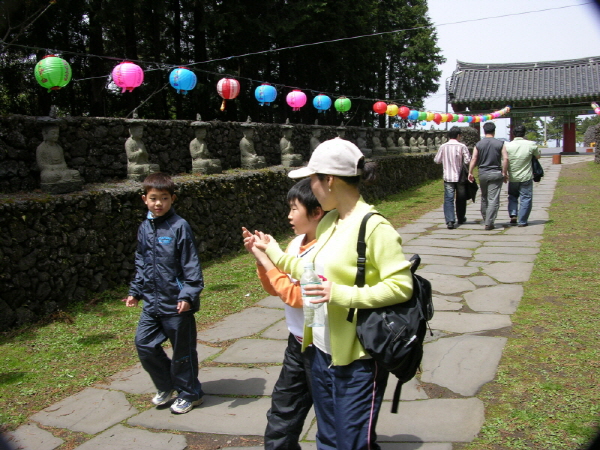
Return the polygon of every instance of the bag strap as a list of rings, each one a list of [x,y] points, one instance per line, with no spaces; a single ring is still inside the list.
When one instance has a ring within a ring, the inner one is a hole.
[[[366,230],[366,224],[370,217],[376,214],[381,216],[381,214],[374,212],[368,212],[363,218],[359,230],[357,245],[357,272],[355,280],[355,286],[363,287],[365,283],[366,265],[366,242],[365,238]],[[352,322],[355,314],[355,308],[350,308],[347,317],[347,321]]]

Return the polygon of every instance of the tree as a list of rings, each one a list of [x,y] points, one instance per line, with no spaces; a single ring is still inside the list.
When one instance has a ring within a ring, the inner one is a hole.
[[[427,95],[436,90],[440,72],[437,66],[444,61],[436,44],[437,36],[428,16],[426,0],[367,0],[358,2],[311,0],[130,0],[60,0],[50,9],[47,0],[30,0],[6,10],[8,19],[0,24],[0,35],[6,45],[0,48],[0,100],[0,113],[47,115],[50,103],[69,114],[127,117],[137,107],[140,117],[162,119],[194,119],[199,112],[203,119],[244,120],[250,115],[255,121],[284,122],[287,117],[293,122],[335,124],[343,120],[355,125],[373,123],[372,99],[390,100],[416,107],[420,106]],[[74,74],[72,82],[59,92],[46,93],[36,84],[32,74],[35,63],[54,48],[70,63]],[[342,118],[334,109],[319,115],[310,103],[299,112],[290,111],[284,96],[294,87],[304,89],[310,99],[322,91],[334,98],[343,94],[353,99],[352,111]],[[115,65],[125,59],[139,61],[145,71],[145,83],[131,93],[121,94],[111,89],[108,76]],[[198,77],[198,86],[184,97],[175,93],[168,83],[169,71],[180,65],[190,67]],[[218,79],[225,75],[239,77],[242,89],[240,96],[221,113],[216,87]],[[260,107],[254,98],[254,90],[264,80],[277,86],[279,94],[272,107]],[[339,40],[356,36],[369,36],[358,39]],[[402,29],[406,31],[370,36]],[[11,26],[27,22],[27,27]]]
[[[577,127],[577,142],[582,142],[584,146],[589,146],[593,142],[595,142],[595,132],[589,131],[590,127],[595,127],[600,124],[600,115],[596,115],[592,116],[588,116],[581,120]]]
[[[516,121],[515,125],[522,125],[525,127],[526,131],[525,139],[533,141],[539,144],[543,144],[543,126],[544,125],[540,126],[541,118],[533,117],[526,117],[520,119]]]

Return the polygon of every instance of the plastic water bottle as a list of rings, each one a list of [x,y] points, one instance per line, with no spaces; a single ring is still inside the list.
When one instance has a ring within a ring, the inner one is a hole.
[[[314,262],[305,261],[304,264],[304,271],[300,279],[300,283],[302,291],[303,307],[305,324],[309,327],[317,327],[324,326],[324,312],[323,307],[324,303],[311,303],[311,300],[320,299],[320,295],[311,295],[307,294],[304,288],[307,285],[320,285],[321,281],[314,269]]]

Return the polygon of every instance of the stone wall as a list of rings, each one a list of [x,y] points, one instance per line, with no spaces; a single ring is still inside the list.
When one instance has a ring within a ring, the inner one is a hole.
[[[112,287],[129,283],[133,273],[137,229],[145,214],[145,206],[141,200],[141,184],[129,180],[108,183],[86,184],[83,191],[65,195],[51,195],[39,192],[0,195],[0,227],[3,231],[3,238],[0,242],[0,331],[46,317],[60,307]],[[225,174],[207,176],[183,175],[174,177],[177,185],[178,199],[175,204],[176,211],[190,223],[195,234],[202,262],[242,249],[241,226],[276,233],[288,231],[286,193],[293,183],[282,166],[253,171],[235,171]],[[379,181],[362,192],[371,201],[441,176],[441,166],[432,163],[433,154],[380,158],[379,163]]]
[[[66,162],[69,168],[78,170],[86,183],[99,183],[127,179],[127,161],[124,145],[129,136],[128,125],[124,119],[113,118],[66,117],[60,120],[60,132],[59,143],[63,148]],[[40,188],[40,177],[35,158],[36,147],[42,142],[42,129],[49,118],[12,115],[0,118],[0,193],[30,192]],[[150,162],[159,164],[162,171],[173,175],[191,173],[192,163],[188,143],[195,137],[190,121],[170,121],[148,120],[145,126],[143,139],[150,157]],[[215,157],[220,159],[224,170],[239,168],[241,164],[239,143],[243,135],[240,123],[211,122],[206,141],[209,150]],[[257,124],[254,141],[257,154],[265,157],[269,165],[281,164],[279,145],[282,135],[281,124]],[[292,140],[296,152],[308,160],[311,134],[314,127],[309,125],[295,124]],[[366,131],[367,143],[371,143],[374,128],[346,127],[346,138],[356,143],[359,131]],[[337,136],[335,127],[323,127],[320,141],[326,140]],[[398,141],[399,131],[394,129],[394,142]],[[406,139],[410,137],[409,129]]]

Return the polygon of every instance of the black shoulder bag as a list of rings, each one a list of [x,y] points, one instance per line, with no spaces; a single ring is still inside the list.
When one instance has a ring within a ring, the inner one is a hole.
[[[418,371],[423,355],[423,343],[428,325],[428,321],[433,317],[432,291],[430,282],[415,273],[420,263],[420,255],[413,255],[411,270],[413,281],[413,293],[410,300],[384,307],[368,309],[359,309],[357,315],[357,335],[365,350],[377,363],[397,377],[398,381],[394,393],[391,412],[397,414],[402,385],[412,379]],[[357,264],[356,286],[363,287],[365,283],[366,243],[365,239],[366,223],[371,216],[379,213],[368,213],[363,219],[360,227],[357,248],[358,255]],[[349,323],[353,321],[355,309],[350,308],[347,319]]]

